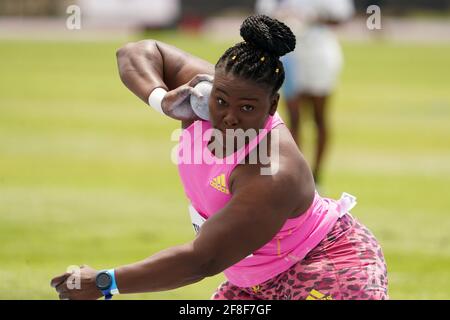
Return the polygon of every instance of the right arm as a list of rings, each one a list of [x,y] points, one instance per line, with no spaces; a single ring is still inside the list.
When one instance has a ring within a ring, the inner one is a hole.
[[[160,87],[168,91],[168,99],[177,100],[176,95],[185,97],[186,92],[200,80],[195,78],[199,74],[206,74],[210,76],[214,76],[214,66],[210,63],[172,46],[155,40],[144,40],[137,42],[127,44],[117,51],[117,60],[120,77],[125,86],[144,102],[148,104],[148,98],[151,92],[156,88]],[[181,119],[184,127],[190,124],[193,119]],[[173,95],[169,95],[170,91],[174,90],[185,85],[184,90],[179,90]]]

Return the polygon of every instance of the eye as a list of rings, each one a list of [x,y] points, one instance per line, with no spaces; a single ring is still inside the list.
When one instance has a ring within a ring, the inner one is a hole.
[[[224,100],[223,99],[218,97],[217,99],[217,103],[220,105],[224,106],[226,104]]]
[[[249,105],[245,105],[241,107],[242,110],[246,112],[249,112],[254,110],[254,107]]]

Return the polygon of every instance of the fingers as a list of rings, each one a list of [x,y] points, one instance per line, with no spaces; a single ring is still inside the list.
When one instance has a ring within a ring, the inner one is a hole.
[[[195,96],[200,99],[204,97],[204,95],[198,90],[194,88],[191,88],[190,90],[190,94]]]
[[[81,289],[73,288],[69,288],[67,280],[66,280],[55,288],[58,295],[61,300],[73,300],[77,293],[77,289],[78,291]]]
[[[192,87],[193,87],[198,84],[198,83],[202,81],[206,81],[213,82],[214,77],[212,75],[206,74],[199,74],[195,76],[195,77],[190,80],[188,84]]]
[[[69,289],[67,285],[67,278],[60,283],[55,285],[54,287],[58,294],[59,299],[62,300],[69,300],[69,296],[70,294]],[[53,287],[53,282],[52,285]]]
[[[58,276],[53,278],[50,283],[51,287],[56,288],[60,286],[65,283],[70,276],[74,274],[74,272],[72,271],[70,272],[66,272]],[[90,268],[88,265],[84,264],[79,267],[81,268],[79,269]]]
[[[196,82],[212,79],[212,76],[208,75],[200,75],[192,79],[191,82],[185,84],[175,89],[168,92],[162,101],[161,106],[165,114],[170,117],[174,119],[185,121],[192,120],[200,120],[193,110],[189,100],[192,95],[198,99],[203,99],[204,95],[197,89],[193,87]]]
[[[67,283],[68,282],[64,281],[63,282],[55,287],[55,289],[58,293],[62,293],[68,291],[68,288]]]
[[[213,82],[213,76],[206,74],[198,74],[187,83],[171,91],[169,91],[164,100],[170,100],[173,104],[178,104],[185,100],[185,99],[191,95],[193,95],[199,98],[203,98],[203,94],[194,88],[197,84],[203,81],[208,81]]]
[[[76,290],[80,288],[78,287],[77,286],[77,280],[79,281],[80,279],[68,277],[61,283],[55,287],[56,291],[59,293],[67,292],[71,290]]]
[[[167,93],[165,98],[163,99],[167,99],[166,98],[170,100],[175,104],[179,104],[187,98],[191,93],[191,87],[187,85],[183,85]]]
[[[76,299],[76,298],[79,293],[81,288],[76,288],[75,286],[71,287],[69,286],[70,284],[70,278],[68,278],[54,288],[58,294],[59,299],[62,300],[71,300]]]
[[[177,108],[189,98],[192,93],[198,98],[202,98],[203,96],[199,91],[190,86],[186,84],[175,89],[167,93],[162,102],[162,107],[164,112],[169,111],[173,109]]]
[[[97,288],[95,284],[95,276],[98,272],[96,270],[87,265],[80,265],[79,270],[77,266],[73,271],[61,274],[51,280],[51,286],[54,288],[58,295],[59,299],[64,300],[73,300],[84,299],[88,300],[101,298],[102,294]]]
[[[59,299],[62,300],[70,300],[69,297],[69,296],[68,292],[63,292],[65,293],[60,293],[59,295]]]
[[[55,288],[59,285],[65,282],[65,280],[73,273],[66,272],[65,273],[58,276],[52,279],[50,284],[51,286],[51,287]]]
[[[77,292],[78,289],[78,292],[81,288],[82,287],[78,288],[75,286],[75,279],[71,279],[69,275],[61,284],[56,285],[55,289],[58,294],[60,299],[63,300],[73,300]],[[87,266],[83,266],[84,269]]]

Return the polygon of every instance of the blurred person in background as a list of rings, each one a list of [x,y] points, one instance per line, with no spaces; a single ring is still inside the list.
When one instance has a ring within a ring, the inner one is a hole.
[[[336,85],[337,79],[343,63],[343,58],[341,48],[332,28],[349,20],[354,14],[354,5],[352,0],[257,0],[256,5],[256,12],[275,17],[286,23],[293,31],[297,40],[297,46],[295,51],[282,58],[286,69],[286,78],[282,91],[286,100],[289,119],[289,127],[293,137],[299,147],[301,146],[301,118],[302,112],[307,104],[312,105],[315,125],[317,132],[317,140],[314,160],[312,167],[315,183],[319,187],[321,183],[321,170],[324,157],[329,141],[329,126],[327,116],[328,103]]]

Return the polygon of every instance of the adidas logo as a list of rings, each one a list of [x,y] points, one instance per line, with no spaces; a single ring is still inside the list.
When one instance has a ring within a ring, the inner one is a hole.
[[[261,288],[259,287],[261,286],[257,285],[252,287],[251,288],[253,292],[254,294],[255,292],[255,294],[259,292]]]
[[[328,295],[328,296],[319,292],[319,291],[313,289],[307,297],[306,300],[332,300],[332,297]]]
[[[226,184],[225,179],[225,175],[223,174],[220,175],[214,178],[210,181],[210,185],[214,188],[221,192],[226,193],[224,194],[229,194],[229,191]]]

